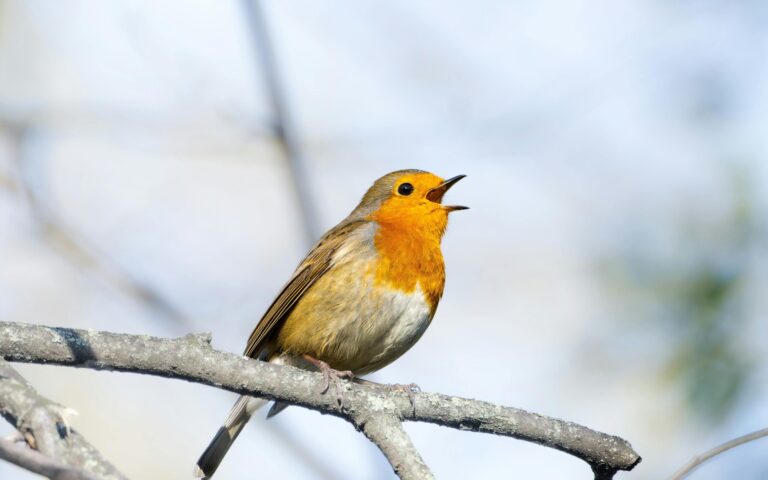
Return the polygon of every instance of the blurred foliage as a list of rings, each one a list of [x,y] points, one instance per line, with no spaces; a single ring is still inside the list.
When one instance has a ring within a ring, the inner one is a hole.
[[[722,211],[702,206],[678,223],[679,231],[665,232],[667,242],[633,241],[629,250],[620,255],[618,272],[623,293],[640,300],[648,309],[640,308],[644,327],[663,332],[666,353],[661,360],[663,378],[680,387],[693,415],[707,423],[716,424],[733,410],[753,373],[754,362],[745,344],[743,334],[748,315],[746,305],[752,265],[751,256],[760,238],[760,228],[754,191],[747,171],[739,170],[728,176],[730,201],[728,207]]]

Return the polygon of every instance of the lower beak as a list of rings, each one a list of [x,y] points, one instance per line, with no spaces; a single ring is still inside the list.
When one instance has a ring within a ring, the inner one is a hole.
[[[454,205],[448,205],[443,207],[446,211],[451,212],[456,211],[469,209],[470,208],[466,206]]]
[[[453,185],[465,177],[467,175],[458,175],[444,181],[440,184],[429,191],[425,197],[429,200],[440,204],[444,195]],[[442,207],[449,212],[468,209],[470,207],[447,205]]]

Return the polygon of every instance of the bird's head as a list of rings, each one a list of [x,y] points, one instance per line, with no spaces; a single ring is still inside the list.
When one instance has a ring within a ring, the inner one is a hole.
[[[426,233],[433,232],[440,237],[444,233],[449,212],[467,209],[469,207],[453,205],[444,205],[442,201],[445,194],[451,187],[465,176],[459,175],[446,180],[431,173],[418,170],[401,170],[387,174],[376,181],[369,189],[354,212],[363,217],[376,221],[380,224],[411,229],[418,229]]]

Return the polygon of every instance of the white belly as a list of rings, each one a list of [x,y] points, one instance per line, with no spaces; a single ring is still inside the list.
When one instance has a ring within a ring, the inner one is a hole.
[[[347,315],[339,315],[333,328],[338,329],[331,349],[343,354],[348,359],[349,369],[360,375],[380,369],[397,359],[415,344],[426,330],[431,321],[431,311],[420,288],[409,294],[374,288],[370,293],[370,298],[375,298],[375,301],[361,303],[355,311],[349,311]]]
[[[420,288],[410,294],[397,293],[393,295],[392,304],[392,316],[389,320],[390,327],[383,342],[384,347],[382,354],[394,354],[396,358],[406,352],[423,334],[429,325],[431,320],[430,316],[431,312]]]

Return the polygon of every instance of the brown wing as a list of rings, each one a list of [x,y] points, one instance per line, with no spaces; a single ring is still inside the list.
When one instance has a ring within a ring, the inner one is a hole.
[[[244,355],[255,358],[260,355],[267,342],[278,329],[308,289],[332,267],[334,254],[343,244],[351,232],[364,225],[366,221],[356,220],[342,222],[324,235],[300,265],[292,277],[283,288],[254,329],[249,338]]]

